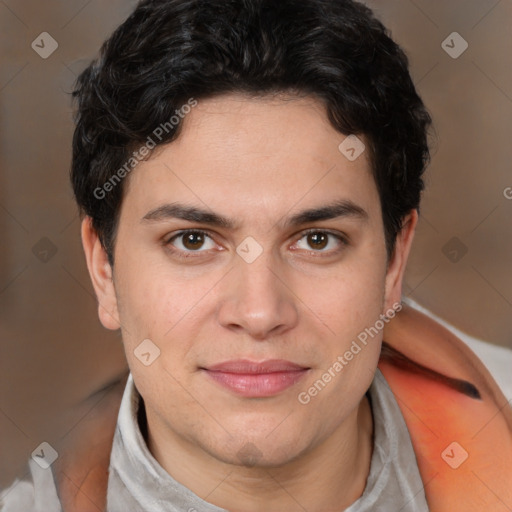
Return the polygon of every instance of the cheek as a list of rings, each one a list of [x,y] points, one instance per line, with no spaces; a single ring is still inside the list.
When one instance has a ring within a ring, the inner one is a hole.
[[[349,336],[354,336],[357,332],[374,323],[382,312],[385,292],[385,266],[375,259],[371,262],[357,261],[354,257],[354,262],[340,267],[337,272],[321,282],[317,282],[314,287],[310,282],[308,287],[304,289],[305,302],[318,316],[331,333],[345,339]]]
[[[183,407],[188,406],[188,395],[184,395],[178,383],[187,369],[186,362],[187,354],[196,338],[194,334],[194,310],[193,305],[197,303],[199,293],[189,286],[168,278],[155,267],[142,269],[136,266],[132,273],[125,267],[126,273],[119,281],[117,288],[123,343],[128,364],[138,389],[153,405],[153,409],[158,409],[163,395],[171,393],[174,397],[181,396],[175,403],[166,403],[162,410],[173,411],[178,402]]]
[[[131,331],[139,329],[144,330],[148,329],[152,330],[161,320],[165,321],[166,326],[161,326],[164,331],[170,328],[175,317],[180,315],[180,310],[185,308],[190,287],[180,281],[180,275],[176,273],[171,276],[168,268],[160,261],[155,261],[146,253],[134,251],[124,253],[120,250],[120,256],[116,264],[116,289],[120,313],[124,319],[126,329]]]
[[[379,320],[383,310],[385,266],[374,260],[372,265],[359,264],[346,267],[342,275],[330,280],[330,284],[323,294],[317,291],[309,298],[315,305],[310,308],[318,311],[327,335],[318,338],[317,350],[322,353],[322,364],[302,390],[302,397],[310,400],[309,405],[311,411],[315,410],[315,416],[324,418],[323,426],[327,431],[340,423],[348,412],[355,408],[370,385],[379,360],[382,331]]]
[[[135,358],[133,353],[144,339],[150,339],[160,350],[159,363],[173,371],[191,348],[195,340],[199,339],[198,333],[205,322],[206,309],[212,301],[212,277],[207,275],[188,280],[181,272],[170,272],[169,267],[158,263],[144,266],[136,265],[134,261],[127,258],[118,266],[118,281],[116,285],[119,313],[122,326],[122,333],[126,354],[131,367],[135,369],[141,364]]]

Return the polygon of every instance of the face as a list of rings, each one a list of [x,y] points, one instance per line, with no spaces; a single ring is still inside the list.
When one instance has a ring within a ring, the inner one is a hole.
[[[155,437],[168,437],[223,462],[242,464],[257,457],[260,464],[280,465],[307,453],[335,433],[356,410],[373,377],[380,351],[381,331],[356,349],[353,342],[400,299],[400,284],[411,236],[399,237],[394,258],[387,260],[379,198],[366,151],[352,162],[337,148],[346,137],[332,128],[320,103],[310,98],[249,99],[235,94],[201,101],[186,116],[181,136],[138,165],[129,177],[120,214],[113,274],[110,282],[106,258],[97,241],[84,243],[100,306],[100,317],[106,328],[121,328],[127,360],[138,390],[144,398],[150,429]]]

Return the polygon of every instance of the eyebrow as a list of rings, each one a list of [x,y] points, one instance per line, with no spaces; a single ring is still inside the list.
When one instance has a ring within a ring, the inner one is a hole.
[[[141,220],[143,222],[159,222],[168,220],[177,219],[204,224],[214,227],[223,228],[230,230],[235,230],[240,227],[239,223],[221,215],[192,206],[179,203],[168,203],[160,206],[148,212]],[[361,207],[349,200],[339,200],[324,206],[303,210],[287,218],[282,224],[282,228],[289,228],[312,222],[346,217],[358,219],[364,221],[368,220],[368,213]]]

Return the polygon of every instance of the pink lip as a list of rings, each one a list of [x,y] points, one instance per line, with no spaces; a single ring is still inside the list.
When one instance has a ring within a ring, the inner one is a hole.
[[[247,360],[234,360],[203,368],[207,375],[219,384],[237,394],[245,397],[256,398],[273,396],[292,386],[306,375],[310,369],[285,360],[269,360],[261,362],[255,362]]]

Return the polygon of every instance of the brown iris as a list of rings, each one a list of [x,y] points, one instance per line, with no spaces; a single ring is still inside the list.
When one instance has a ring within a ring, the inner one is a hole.
[[[193,232],[182,235],[183,243],[184,247],[191,250],[198,249],[204,244],[204,234],[199,232]]]
[[[313,247],[316,249],[321,249],[325,248],[328,242],[328,235],[325,233],[318,232],[314,233],[310,233],[306,236],[308,236],[308,243]]]

